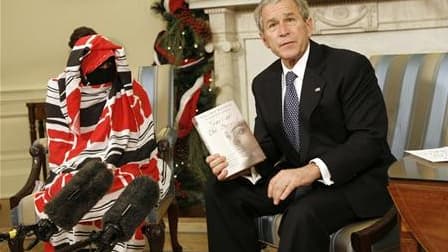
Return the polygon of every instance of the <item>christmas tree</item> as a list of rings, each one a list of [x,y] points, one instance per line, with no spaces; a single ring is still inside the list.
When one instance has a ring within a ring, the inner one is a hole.
[[[205,161],[207,152],[192,123],[192,116],[215,106],[217,91],[213,84],[213,55],[211,43],[211,33],[208,23],[208,16],[201,10],[190,10],[187,3],[183,0],[162,0],[152,5],[152,10],[163,17],[167,24],[167,28],[159,33],[154,44],[155,55],[154,64],[170,64],[175,66],[174,76],[175,104],[177,114],[175,120],[178,137],[174,150],[174,172],[176,180],[176,195],[180,208],[187,208],[199,204],[203,205],[203,191],[206,180],[211,171]]]

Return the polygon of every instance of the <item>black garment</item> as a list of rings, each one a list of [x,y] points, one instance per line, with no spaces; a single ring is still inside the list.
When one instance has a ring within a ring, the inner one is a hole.
[[[353,221],[357,218],[341,190],[336,190],[316,184],[314,190],[296,199],[293,194],[278,206],[272,205],[272,199],[267,198],[267,179],[254,186],[240,178],[226,182],[219,182],[215,180],[210,181],[206,193],[206,203],[207,223],[209,227],[216,227],[208,229],[209,242],[209,252],[225,252],[229,251],[242,252],[251,252],[260,251],[260,245],[257,241],[257,232],[255,222],[256,217],[264,215],[272,215],[278,213],[284,213],[279,231],[281,237],[279,252],[304,251],[328,251],[329,235],[348,223]]]
[[[267,187],[265,183],[257,183],[255,186],[241,178],[237,178],[226,182],[220,182],[215,179],[210,179],[205,194],[206,211],[207,217],[209,252],[251,252],[260,250],[257,240],[257,232],[255,224],[255,217],[267,214],[273,214],[282,212],[286,206],[286,201],[279,206],[274,206],[271,199],[266,198]]]

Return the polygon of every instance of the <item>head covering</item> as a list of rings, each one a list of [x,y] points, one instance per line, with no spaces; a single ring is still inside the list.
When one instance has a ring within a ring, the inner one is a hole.
[[[115,50],[122,48],[115,44],[106,38],[102,36],[86,36],[81,38],[75,43],[75,47],[77,46],[85,49],[87,45],[88,50],[85,55],[81,62],[81,66],[82,74],[85,75],[90,73],[111,57],[115,55]]]
[[[125,92],[131,97],[133,93],[131,79],[131,75],[123,48],[115,44],[103,36],[99,35],[89,35],[81,38],[76,42],[69,57],[65,71],[58,78],[58,87],[62,113],[67,120],[70,128],[75,134],[79,134],[80,120],[81,92],[82,87],[85,91],[89,88],[81,86],[82,80],[85,80],[85,75],[91,72],[111,57],[115,57],[115,61],[117,68],[118,78],[114,84],[114,87],[108,95],[111,97],[117,94],[114,92]]]

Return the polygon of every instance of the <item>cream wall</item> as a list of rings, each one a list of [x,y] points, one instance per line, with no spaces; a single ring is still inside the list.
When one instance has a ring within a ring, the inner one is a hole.
[[[150,7],[156,0],[33,0],[1,0],[1,41],[0,128],[0,197],[5,197],[16,192],[24,182],[28,173],[31,160],[28,153],[29,141],[28,125],[25,102],[43,100],[45,96],[46,83],[48,79],[55,76],[63,70],[69,50],[67,43],[69,36],[74,28],[83,25],[92,27],[98,32],[106,36],[125,47],[132,72],[137,78],[138,67],[142,65],[150,65],[153,60],[153,43],[157,33],[166,26],[160,15],[152,13]]]

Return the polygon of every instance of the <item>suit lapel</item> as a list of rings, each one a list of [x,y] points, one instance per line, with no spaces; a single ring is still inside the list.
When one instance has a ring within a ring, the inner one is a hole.
[[[263,88],[268,93],[265,93],[267,100],[271,101],[269,109],[269,115],[272,119],[274,123],[274,128],[278,129],[277,135],[280,137],[280,143],[283,143],[279,146],[287,158],[289,160],[294,164],[298,165],[299,161],[299,155],[295,149],[289,141],[287,136],[284,130],[283,123],[282,85],[282,67],[279,59],[272,67],[267,78],[266,84],[271,86]]]
[[[282,99],[281,82],[281,78],[282,70],[280,60],[279,60],[274,64],[273,64],[271,69],[268,73],[264,88],[263,87],[264,96],[271,106],[268,107],[269,111],[269,118],[270,116],[278,127],[282,127]]]
[[[301,93],[300,104],[300,109],[301,116],[303,120],[308,121],[312,113],[316,107],[320,103],[321,95],[325,86],[325,82],[317,75],[314,72],[306,70],[308,71],[305,74]]]
[[[303,162],[307,155],[306,154],[309,147],[310,135],[310,127],[309,122],[312,114],[316,107],[320,102],[326,83],[320,76],[320,74],[323,70],[326,62],[323,60],[322,53],[323,53],[318,44],[312,41],[311,40],[310,49],[310,53],[305,72],[300,99],[300,120],[301,124],[300,131],[300,140],[301,144],[300,148],[301,160]]]

